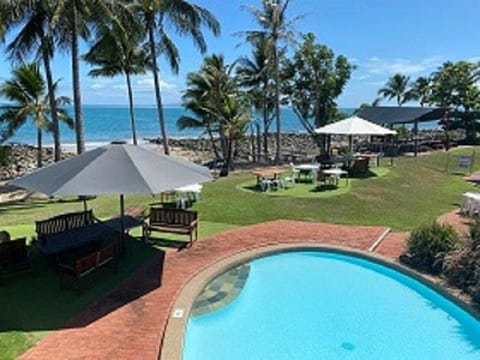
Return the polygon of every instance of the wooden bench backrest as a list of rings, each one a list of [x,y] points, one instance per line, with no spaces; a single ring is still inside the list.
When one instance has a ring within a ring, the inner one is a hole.
[[[20,239],[12,240],[0,243],[0,265],[9,265],[16,264],[24,262],[27,258],[26,239],[22,238]]]
[[[92,210],[85,211],[80,212],[70,213],[60,215],[41,221],[36,221],[36,231],[39,236],[53,234],[61,232],[68,230],[86,226],[95,222],[95,218]]]
[[[151,208],[150,211],[149,221],[150,225],[158,224],[179,225],[190,225],[194,221],[198,219],[198,214],[196,211],[192,211],[180,209],[160,208]]]

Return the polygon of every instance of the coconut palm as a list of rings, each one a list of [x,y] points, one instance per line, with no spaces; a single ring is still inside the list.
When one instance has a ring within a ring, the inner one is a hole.
[[[38,167],[42,167],[42,141],[43,131],[51,131],[53,127],[52,114],[47,94],[45,81],[41,74],[37,63],[23,64],[14,70],[12,78],[4,82],[0,87],[0,95],[11,102],[13,104],[4,107],[4,111],[0,117],[0,123],[6,124],[1,134],[1,139],[3,140],[11,136],[31,118],[37,130],[37,163]],[[73,121],[61,107],[63,105],[69,103],[69,98],[61,97],[55,100],[58,109],[57,118],[65,122],[68,126],[73,127]]]
[[[398,73],[389,78],[384,87],[378,90],[378,95],[389,100],[395,98],[398,106],[400,106],[406,102],[412,100],[412,93],[409,88],[410,78],[407,76]]]
[[[274,100],[271,83],[272,65],[271,61],[269,61],[270,53],[269,43],[264,36],[259,36],[256,43],[253,44],[252,59],[246,57],[239,59],[236,71],[238,79],[240,85],[246,87],[253,107],[256,111],[262,114],[263,120],[263,150],[265,159],[268,159],[268,140],[269,128],[273,119],[271,115],[274,107]]]
[[[414,100],[418,100],[420,104],[422,107],[429,103],[431,98],[431,86],[430,79],[426,77],[418,77],[415,81],[412,86],[411,92],[413,101]]]
[[[79,44],[79,38],[86,40],[91,37],[91,26],[98,27],[102,27],[104,23],[116,18],[115,13],[125,13],[124,1],[98,0],[56,0],[50,30],[54,36],[56,44],[63,50],[70,51],[71,57],[73,90],[75,121],[75,126],[77,153],[82,153],[85,149],[85,140],[84,135],[80,85]]]
[[[248,113],[245,106],[240,100],[236,81],[231,75],[234,65],[225,65],[223,55],[213,55],[206,58],[200,70],[187,75],[187,88],[183,96],[184,106],[196,116],[183,116],[177,120],[177,124],[181,129],[188,128],[199,128],[203,127],[210,138],[217,156],[221,153],[221,157],[230,168],[232,164],[232,151],[234,144],[244,133],[248,120]],[[215,140],[215,134],[217,134],[220,142],[220,152],[216,149]]]
[[[52,130],[54,142],[54,157],[55,161],[60,161],[61,151],[60,135],[57,114],[53,76],[51,66],[51,61],[54,50],[53,41],[49,31],[51,24],[54,3],[44,0],[18,0],[8,2],[8,6],[4,5],[2,15],[3,27],[6,32],[14,32],[14,36],[7,46],[7,51],[12,60],[18,62],[23,62],[26,57],[32,56],[42,59],[48,86],[49,101],[52,117]]]
[[[280,42],[294,42],[294,34],[292,30],[292,24],[300,18],[297,17],[292,20],[286,20],[286,13],[290,0],[262,0],[262,9],[252,6],[246,6],[245,9],[251,13],[261,28],[261,30],[248,31],[244,32],[247,41],[255,43],[263,36],[270,44],[273,72],[275,99],[275,114],[277,131],[276,134],[276,154],[275,159],[276,163],[280,163],[281,147],[281,126],[280,103],[280,85],[279,62],[279,48]]]
[[[212,31],[215,36],[218,36],[220,32],[220,25],[214,16],[206,9],[202,7],[185,0],[137,0],[131,1],[134,5],[134,9],[139,13],[146,27],[147,36],[152,66],[157,109],[163,144],[165,154],[169,154],[168,136],[166,126],[163,109],[163,103],[160,88],[160,80],[159,69],[157,65],[157,57],[161,54],[167,57],[171,68],[176,73],[178,72],[179,58],[179,54],[178,50],[167,31],[168,27],[172,29],[179,35],[184,36],[190,36],[193,40],[194,44],[202,53],[206,53],[206,43],[201,30],[203,26]]]
[[[142,29],[137,27],[135,23],[130,23],[130,25],[121,27],[115,22],[109,27],[102,30],[103,34],[84,57],[87,62],[98,67],[91,70],[88,75],[96,77],[100,76],[113,77],[120,74],[124,74],[126,80],[129,103],[130,117],[133,144],[137,146],[137,141],[131,79],[132,75],[144,74],[149,66],[149,57],[147,51],[142,47],[140,43],[143,37]]]

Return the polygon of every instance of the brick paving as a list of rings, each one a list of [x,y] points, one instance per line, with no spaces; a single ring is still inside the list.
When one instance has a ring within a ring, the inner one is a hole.
[[[235,229],[197,241],[191,248],[178,252],[168,251],[164,257],[159,254],[136,272],[116,289],[93,304],[89,308],[72,319],[61,329],[53,332],[40,341],[20,358],[24,359],[157,359],[165,326],[175,299],[187,281],[204,268],[222,258],[247,250],[270,245],[301,243],[313,243],[343,246],[366,251],[387,228],[381,227],[345,226],[308,222],[279,220]],[[398,247],[378,246],[382,254],[394,258],[398,258]]]

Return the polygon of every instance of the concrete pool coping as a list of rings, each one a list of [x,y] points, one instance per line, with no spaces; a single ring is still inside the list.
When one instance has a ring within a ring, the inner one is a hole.
[[[337,253],[356,257],[371,261],[388,267],[412,278],[431,288],[449,300],[480,321],[480,312],[457,296],[451,293],[444,285],[439,283],[437,278],[420,273],[397,262],[385,256],[367,251],[333,245],[317,244],[309,242],[304,243],[271,245],[244,251],[221,259],[201,271],[188,281],[181,290],[174,303],[166,325],[159,358],[163,360],[181,360],[183,356],[183,346],[186,326],[193,303],[204,287],[216,277],[235,267],[259,258],[280,253],[298,251],[319,251]],[[386,235],[382,234],[379,239],[383,239]]]

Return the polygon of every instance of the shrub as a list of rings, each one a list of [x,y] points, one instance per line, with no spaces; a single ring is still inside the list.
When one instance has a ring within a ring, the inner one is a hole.
[[[470,225],[470,239],[474,246],[476,245],[480,245],[480,220],[477,219],[477,220]]]
[[[461,247],[455,250],[446,255],[443,262],[442,272],[444,277],[452,284],[463,290],[471,295],[473,300],[480,304],[480,243],[475,244],[471,241]]]
[[[6,146],[0,146],[0,166],[3,166],[9,164],[11,160],[11,151],[10,147]]]
[[[438,272],[442,269],[438,265],[438,261],[441,261],[446,253],[454,249],[459,241],[459,236],[452,226],[440,224],[434,221],[433,223],[421,226],[413,230],[407,241],[408,262],[412,265],[429,272]]]

